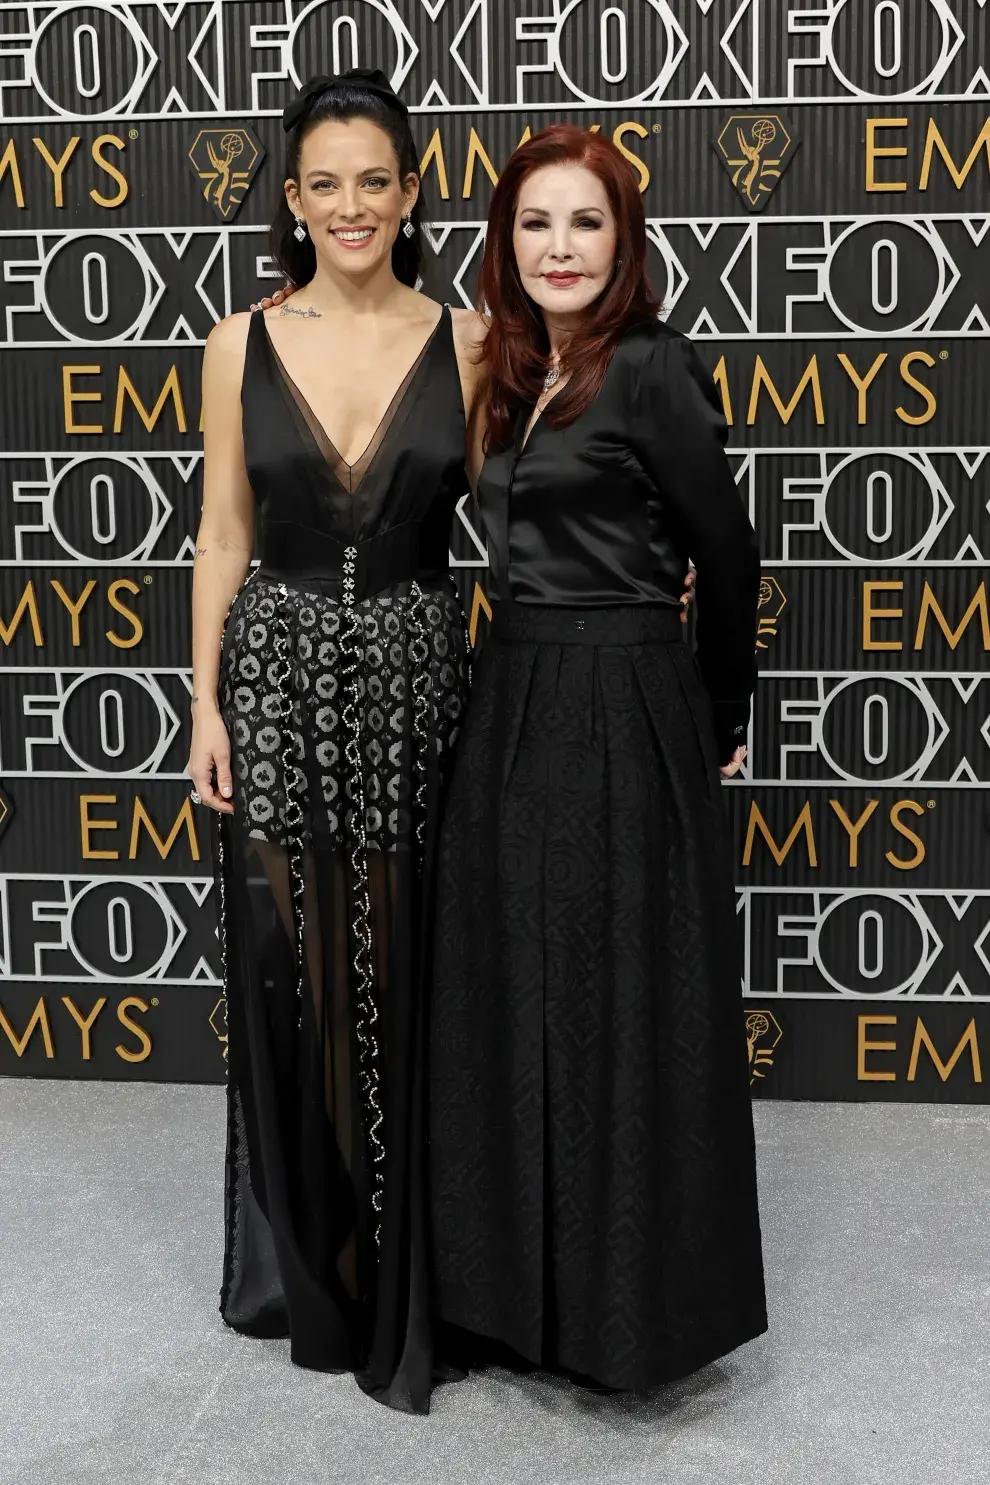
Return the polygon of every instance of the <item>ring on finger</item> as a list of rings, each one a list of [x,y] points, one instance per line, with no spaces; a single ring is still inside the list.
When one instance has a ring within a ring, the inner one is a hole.
[[[196,790],[194,789],[190,791],[190,798],[195,805],[202,805],[202,795]]]

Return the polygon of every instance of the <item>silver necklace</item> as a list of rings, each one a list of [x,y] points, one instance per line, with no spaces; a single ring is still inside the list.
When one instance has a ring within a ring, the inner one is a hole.
[[[558,362],[550,367],[546,374],[543,384],[543,390],[544,394],[550,391],[559,379],[561,374]]]

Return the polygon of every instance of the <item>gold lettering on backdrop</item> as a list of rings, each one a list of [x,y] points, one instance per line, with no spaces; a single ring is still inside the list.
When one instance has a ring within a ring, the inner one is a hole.
[[[138,795],[133,802],[128,857],[132,861],[137,859],[140,849],[142,829],[147,832],[161,859],[167,859],[179,839],[181,832],[185,830],[192,859],[197,863],[201,858],[198,836],[191,800],[187,795],[166,837],[162,838],[142,799]],[[86,794],[79,797],[81,857],[86,860],[119,860],[120,852],[116,849],[98,850],[93,843],[93,831],[116,831],[120,824],[119,819],[102,817],[93,814],[93,808],[99,806],[116,809],[120,803],[117,794]]]
[[[120,206],[127,198],[129,191],[129,182],[121,170],[104,152],[110,148],[120,151],[126,150],[126,140],[115,134],[102,134],[93,140],[89,148],[92,161],[98,170],[116,183],[116,194],[107,197],[94,188],[89,191],[90,198],[101,208],[112,209]],[[57,144],[53,150],[45,138],[33,136],[31,142],[51,174],[54,207],[62,210],[65,206],[65,180],[68,167],[82,141],[82,136],[72,135],[65,145]],[[9,175],[16,206],[23,211],[27,206],[16,142],[12,137],[7,142],[0,154],[0,189],[4,183],[4,178]]]
[[[761,392],[766,391],[781,422],[786,425],[792,418],[804,395],[810,388],[814,405],[816,423],[821,426],[827,423],[818,355],[813,355],[807,364],[790,399],[785,401],[762,357],[757,354],[749,382],[749,397],[746,421],[748,426],[753,426],[760,411]],[[934,367],[935,359],[923,349],[906,353],[900,360],[899,373],[903,382],[924,401],[924,410],[913,414],[898,404],[894,411],[899,421],[915,426],[930,422],[937,410],[937,400],[930,388],[915,375],[912,369],[917,362]],[[857,393],[857,421],[862,427],[867,421],[867,394],[888,359],[888,352],[878,353],[868,370],[861,374],[846,353],[838,352],[836,359]],[[720,395],[727,424],[734,427],[734,416],[726,357],[722,354],[712,374]]]
[[[96,831],[117,830],[118,820],[94,818],[90,812],[92,806],[100,805],[115,806],[117,802],[117,795],[95,794],[82,794],[79,800],[81,853],[84,860],[116,860],[120,858],[117,850],[99,850],[92,845],[92,834]]]
[[[0,1027],[18,1059],[24,1056],[35,1033],[39,1031],[47,1060],[54,1060],[56,1053],[47,1004],[43,996],[38,999],[23,1033],[18,1035],[0,1004]],[[116,1017],[121,1026],[137,1040],[137,1050],[120,1043],[114,1049],[120,1059],[134,1064],[147,1060],[153,1048],[152,1036],[128,1013],[136,1012],[147,1013],[150,1004],[136,995],[121,999],[116,1009]],[[80,1032],[82,1060],[89,1061],[92,1057],[92,1029],[107,1003],[107,997],[100,997],[88,1013],[84,1013],[69,996],[62,996],[61,1001]]]
[[[55,1051],[46,1004],[42,996],[38,1001],[22,1037],[18,1038],[0,1005],[0,1027],[6,1035],[18,1058],[23,1056],[36,1029],[40,1027],[47,1059],[54,1059]]]
[[[73,601],[66,592],[59,580],[51,579],[51,586],[61,601],[68,610],[71,617],[72,647],[79,647],[81,643],[81,628],[80,621],[82,610],[97,585],[96,579],[89,579],[78,600]]]
[[[916,1081],[922,1048],[927,1052],[942,1082],[946,1082],[960,1061],[964,1051],[969,1050],[973,1083],[982,1083],[982,1070],[975,1018],[970,1020],[947,1062],[943,1062],[920,1015],[916,1020],[906,1081]],[[858,1020],[858,1045],[857,1077],[859,1081],[897,1081],[897,1071],[867,1067],[866,1058],[868,1053],[895,1052],[899,1049],[896,1041],[880,1041],[871,1039],[868,1033],[872,1027],[882,1025],[898,1026],[898,1017],[894,1015],[859,1015]]]
[[[990,651],[990,612],[985,581],[980,583],[956,628],[952,628],[927,579],[923,588],[913,646],[916,652],[923,648],[927,632],[929,616],[933,617],[952,651],[957,647],[970,624],[979,616],[983,650]],[[874,637],[873,626],[874,621],[900,619],[905,616],[903,608],[886,608],[875,606],[873,599],[874,593],[880,591],[903,591],[904,583],[899,580],[870,580],[863,583],[863,650],[901,651],[904,647],[903,639],[881,640]]]
[[[149,1008],[148,1003],[138,997],[127,997],[119,1003],[116,1014],[119,1022],[138,1039],[140,1048],[137,1052],[130,1050],[122,1044],[116,1044],[115,1051],[121,1059],[131,1063],[138,1063],[147,1059],[152,1049],[152,1040],[143,1028],[128,1016],[127,1011],[134,1009],[146,1014]]]
[[[472,126],[470,130],[468,150],[463,182],[462,196],[465,200],[470,197],[474,181],[474,174],[476,163],[480,160],[493,186],[498,184],[498,176],[488,154],[477,133],[476,129]]]
[[[883,158],[907,157],[908,153],[907,145],[878,145],[875,139],[879,130],[904,129],[909,123],[908,118],[866,118],[866,148],[865,171],[867,192],[903,192],[908,190],[908,181],[890,180],[877,180],[875,172],[877,160]]]
[[[129,849],[129,860],[135,860],[138,854],[142,826],[147,831],[161,859],[167,859],[183,828],[187,833],[190,853],[194,862],[200,861],[200,852],[191,800],[187,795],[166,840],[162,840],[140,797],[135,798]]]
[[[890,821],[896,831],[914,844],[916,848],[915,853],[910,859],[904,860],[896,856],[889,849],[885,854],[886,859],[891,866],[901,870],[909,870],[917,868],[925,858],[926,850],[923,839],[900,820],[901,812],[906,810],[919,816],[925,816],[925,807],[913,800],[907,799],[896,802],[890,809]]]
[[[474,585],[469,623],[469,640],[472,647],[476,644],[479,614],[483,611],[490,623],[492,616],[492,611],[485,594],[479,582],[476,580]]]
[[[74,404],[78,402],[102,401],[102,392],[84,392],[74,390],[72,377],[100,375],[102,368],[98,365],[63,365],[62,373],[64,432],[79,435],[101,434],[103,430],[102,424],[88,425],[75,423]]]
[[[646,165],[634,152],[627,148],[623,142],[625,135],[631,133],[635,134],[640,138],[648,138],[649,130],[643,125],[634,121],[628,121],[615,128],[612,136],[613,142],[622,154],[632,166],[639,178],[639,190],[644,195],[650,184],[650,173]]]
[[[132,625],[133,633],[130,637],[125,638],[110,630],[106,630],[106,637],[111,644],[120,649],[129,649],[135,647],[143,638],[144,626],[138,615],[119,600],[118,594],[122,591],[137,595],[141,590],[138,584],[131,579],[118,579],[110,584],[108,591],[108,601],[113,609],[124,617]]]
[[[937,407],[936,398],[928,387],[911,374],[910,368],[914,362],[920,362],[930,367],[935,365],[935,360],[929,353],[919,350],[905,354],[900,361],[900,375],[905,383],[925,400],[926,410],[923,414],[912,415],[899,405],[895,409],[896,416],[904,423],[915,426],[923,425],[934,417]]]
[[[725,354],[720,357],[713,374],[713,378],[721,398],[724,416],[729,427],[734,426],[734,421]]]
[[[80,142],[81,136],[73,136],[57,161],[52,154],[43,139],[35,136],[32,141],[53,175],[54,206],[60,209],[64,207],[63,179],[65,170],[76,148]]]
[[[440,196],[443,201],[450,200],[450,192],[441,132],[438,126],[434,131],[429,143],[420,163],[420,173],[421,179],[425,179],[429,166],[436,161],[437,176]]]
[[[878,354],[865,377],[861,377],[845,353],[838,353],[838,361],[857,389],[857,421],[861,426],[867,422],[866,409],[866,394],[875,377],[887,359],[887,352]]]
[[[817,848],[811,801],[806,800],[782,844],[778,844],[756,801],[752,799],[741,861],[743,867],[751,867],[758,833],[762,837],[778,867],[783,866],[791,850],[803,834],[809,868],[818,867]],[[895,831],[915,845],[915,852],[909,860],[898,857],[889,849],[885,854],[890,865],[902,870],[915,869],[925,858],[926,850],[923,840],[901,820],[901,813],[907,811],[923,817],[926,808],[913,800],[906,799],[895,802],[889,810],[889,821]],[[838,799],[831,798],[828,802],[848,838],[848,865],[855,870],[860,865],[859,852],[861,835],[881,803],[877,798],[869,799],[855,822]]]
[[[987,164],[990,169],[990,118],[985,119],[964,162],[958,166],[933,116],[929,116],[917,190],[926,192],[929,188],[935,157],[939,157],[957,190],[961,190],[976,165],[981,153],[985,153]],[[891,178],[877,179],[876,169],[878,160],[908,157],[909,150],[906,144],[878,144],[879,131],[904,130],[910,123],[906,117],[891,118],[866,118],[865,188],[867,192],[902,193],[909,189],[909,181]]]
[[[859,835],[879,804],[879,800],[873,799],[868,802],[866,808],[855,822],[851,820],[841,803],[835,799],[829,799],[829,804],[849,836],[849,855],[848,859],[850,868],[858,867]]]
[[[807,388],[811,386],[815,410],[816,424],[821,425],[826,423],[819,374],[817,354],[812,356],[789,402],[785,405],[765,365],[762,356],[758,354],[756,358],[747,417],[747,426],[752,426],[756,419],[761,389],[765,386],[783,423],[788,424]]]
[[[869,580],[863,582],[862,607],[862,649],[867,650],[897,651],[902,649],[902,640],[880,640],[873,637],[873,624],[875,620],[890,620],[903,618],[903,609],[875,607],[873,600],[874,593],[880,591],[902,591],[904,584],[898,580]]]
[[[149,414],[124,367],[119,366],[113,429],[114,433],[122,432],[125,397],[129,398],[148,432],[153,431],[161,415],[166,402],[171,397],[173,401],[178,430],[184,434],[188,431],[177,367],[173,364],[161,389],[154,407]]]
[[[986,119],[963,166],[957,168],[934,119],[929,117],[925,147],[918,189],[927,191],[935,149],[939,153],[957,189],[961,190],[981,151],[985,149],[988,167],[990,167],[990,118]]]
[[[476,171],[479,165],[493,186],[498,183],[499,173],[485,144],[475,127],[470,127],[462,183],[462,197],[465,201],[471,196],[476,180]],[[431,166],[435,171],[438,192],[441,200],[450,200],[450,174],[448,168],[448,159],[441,126],[435,127],[420,161],[420,176],[424,181]],[[638,120],[625,120],[612,130],[612,141],[638,174],[640,193],[645,193],[649,186],[651,178],[649,169],[645,163],[625,142],[628,136],[634,135],[641,139],[649,138],[649,129]],[[532,125],[526,124],[515,147],[525,144],[532,136]],[[589,133],[599,133],[602,128],[601,122],[590,126]]]
[[[947,1063],[943,1064],[921,1017],[917,1021],[907,1076],[907,1081],[915,1081],[922,1045],[928,1053],[943,1083],[947,1081],[967,1046],[971,1056],[974,1083],[982,1083],[982,1072],[976,1031],[975,1018],[971,1019]]]
[[[741,865],[750,867],[757,829],[769,847],[777,866],[781,866],[799,836],[804,833],[809,868],[816,868],[818,864],[810,801],[806,802],[799,813],[783,845],[779,847],[756,801],[752,799]]]
[[[152,432],[162,415],[166,403],[171,402],[178,432],[187,433],[187,422],[178,370],[173,363],[159,391],[153,408],[149,411],[124,366],[118,366],[113,432],[119,435],[123,430],[125,404],[128,400],[133,406],[148,432]],[[103,424],[79,424],[75,422],[74,404],[78,402],[102,402],[103,390],[83,392],[75,389],[73,378],[79,376],[102,376],[103,368],[98,365],[62,365],[64,424],[65,432],[73,434],[103,434]]]
[[[117,193],[112,197],[105,197],[94,188],[89,193],[92,200],[99,206],[105,209],[113,209],[121,206],[126,199],[129,191],[129,183],[118,167],[104,157],[103,149],[110,146],[122,152],[126,147],[125,141],[115,134],[103,134],[94,139],[91,150],[94,163],[117,183]]]
[[[0,639],[6,647],[10,645],[25,615],[29,614],[35,646],[41,647],[45,644],[41,625],[34,582],[30,580],[26,585],[9,624],[5,624],[0,617]]]
[[[16,151],[15,141],[10,139],[0,159],[0,185],[2,185],[5,176],[9,172],[13,187],[16,206],[21,209],[25,209],[25,200]]]
[[[929,614],[933,615],[951,649],[955,650],[971,621],[979,614],[984,650],[990,650],[990,619],[985,582],[981,582],[955,631],[951,629],[943,611],[935,597],[927,579],[924,585],[913,649],[917,651],[923,647]]]
[[[107,1002],[106,996],[98,999],[88,1016],[84,1017],[82,1013],[69,996],[63,996],[61,1000],[80,1029],[82,1044],[82,1059],[86,1061],[91,1060],[92,1051],[91,1044],[91,1032],[97,1018]]]
[[[868,1028],[881,1025],[896,1025],[897,1017],[892,1015],[859,1015],[858,1021],[857,1052],[857,1080],[862,1081],[896,1081],[896,1075],[894,1071],[867,1069],[866,1058],[868,1053],[897,1051],[896,1041],[883,1041],[871,1040],[866,1037]]]

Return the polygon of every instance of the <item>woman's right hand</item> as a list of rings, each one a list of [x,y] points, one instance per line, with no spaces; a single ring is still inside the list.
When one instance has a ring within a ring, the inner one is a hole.
[[[259,309],[267,310],[281,304],[297,291],[297,285],[287,284],[270,297],[265,297],[257,303],[252,303],[250,307],[252,311]]]
[[[203,710],[203,701],[194,702],[191,746],[186,770],[203,804],[222,813],[233,813],[232,795],[233,791],[230,764],[230,746],[227,732],[216,706]],[[213,781],[214,769],[216,774],[216,787]]]

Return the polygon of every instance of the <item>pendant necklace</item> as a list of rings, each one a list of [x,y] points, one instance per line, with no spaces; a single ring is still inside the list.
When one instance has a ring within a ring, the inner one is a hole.
[[[543,390],[544,394],[550,391],[560,378],[560,367],[558,361],[550,367],[545,376],[543,384]]]

